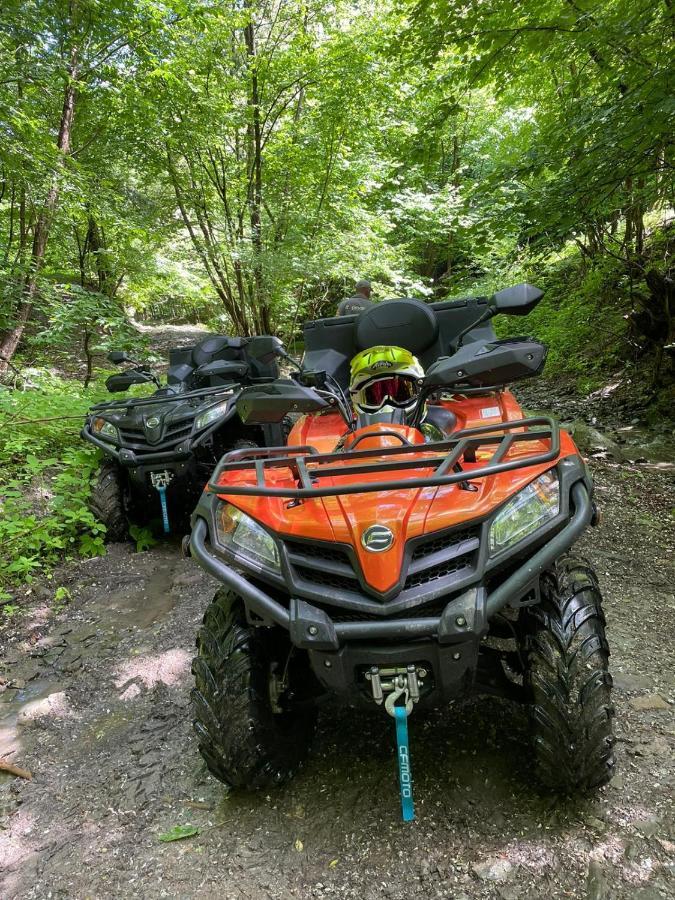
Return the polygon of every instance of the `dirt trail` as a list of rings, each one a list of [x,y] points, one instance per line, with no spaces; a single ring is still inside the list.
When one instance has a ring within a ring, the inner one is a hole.
[[[210,333],[204,325],[187,325],[183,324],[175,325],[151,325],[135,322],[134,326],[142,336],[146,338],[157,355],[166,360],[169,349],[194,344],[205,337]]]
[[[73,598],[58,615],[36,603],[7,648],[0,666],[0,754],[34,773],[32,782],[0,774],[0,898],[273,898],[503,898],[654,898],[675,896],[675,716],[673,517],[675,490],[669,472],[601,460],[592,462],[603,523],[585,536],[583,549],[597,564],[606,601],[617,711],[618,771],[612,783],[589,800],[560,802],[538,794],[531,780],[523,710],[501,701],[479,698],[426,717],[414,713],[410,725],[418,821],[406,827],[399,820],[392,720],[384,715],[324,709],[313,755],[293,783],[268,795],[229,794],[206,771],[198,755],[189,712],[190,666],[197,626],[215,585],[171,543],[137,555],[130,546],[113,545],[106,557],[80,563],[62,573]],[[177,843],[161,843],[157,837],[179,823],[199,826],[200,834]]]

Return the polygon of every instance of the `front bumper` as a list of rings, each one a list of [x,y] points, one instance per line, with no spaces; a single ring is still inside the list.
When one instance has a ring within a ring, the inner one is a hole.
[[[405,641],[433,637],[441,644],[464,640],[479,640],[486,631],[488,621],[510,602],[517,602],[546,569],[577,540],[594,517],[594,508],[586,484],[581,480],[571,487],[572,510],[568,523],[489,593],[482,587],[473,587],[449,601],[442,613],[436,616],[412,616],[404,618],[385,618],[373,621],[334,621],[326,611],[298,598],[292,598],[288,608],[218,558],[207,545],[208,525],[202,517],[196,516],[190,542],[191,553],[205,570],[243,598],[248,608],[263,621],[277,624],[289,630],[293,643],[302,649],[331,652],[338,651],[344,644],[355,641]]]
[[[92,444],[116,460],[123,466],[127,468],[133,468],[141,466],[147,466],[168,465],[181,462],[190,458],[193,454],[192,449],[161,451],[138,454],[131,449],[118,446],[103,440],[94,435],[88,426],[84,426],[80,433],[82,439]]]

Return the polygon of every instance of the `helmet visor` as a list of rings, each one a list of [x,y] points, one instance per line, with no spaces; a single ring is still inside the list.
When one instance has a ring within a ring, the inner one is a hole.
[[[358,404],[366,411],[375,412],[385,405],[392,405],[396,407],[408,407],[415,398],[417,393],[417,387],[415,379],[401,375],[391,375],[373,381],[361,389]]]

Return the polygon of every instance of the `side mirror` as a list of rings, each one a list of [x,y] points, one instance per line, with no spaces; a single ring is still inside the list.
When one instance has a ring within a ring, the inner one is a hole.
[[[119,364],[132,361],[126,352],[127,351],[112,351],[107,354],[107,359],[114,364]]]
[[[131,386],[135,384],[153,383],[153,378],[147,374],[136,370],[130,370],[126,372],[109,376],[105,381],[108,392],[119,392],[127,390]]]
[[[274,382],[246,387],[241,392],[236,402],[236,407],[239,417],[245,424],[252,423],[265,424],[281,422],[290,413],[302,413],[315,412],[329,407],[329,403],[312,389],[287,379],[280,379]]]
[[[526,315],[534,309],[544,295],[543,291],[526,283],[522,283],[496,292],[490,299],[490,305],[496,312],[514,315]]]

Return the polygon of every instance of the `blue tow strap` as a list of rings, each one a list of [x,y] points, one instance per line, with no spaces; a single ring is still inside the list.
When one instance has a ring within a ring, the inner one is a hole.
[[[170,533],[170,527],[167,504],[166,497],[166,486],[158,486],[157,489],[159,493],[162,512],[163,526],[164,533],[166,534]]]
[[[394,708],[396,728],[397,749],[402,815],[403,820],[407,822],[415,819],[413,799],[407,720],[408,715],[405,705],[396,705]]]

